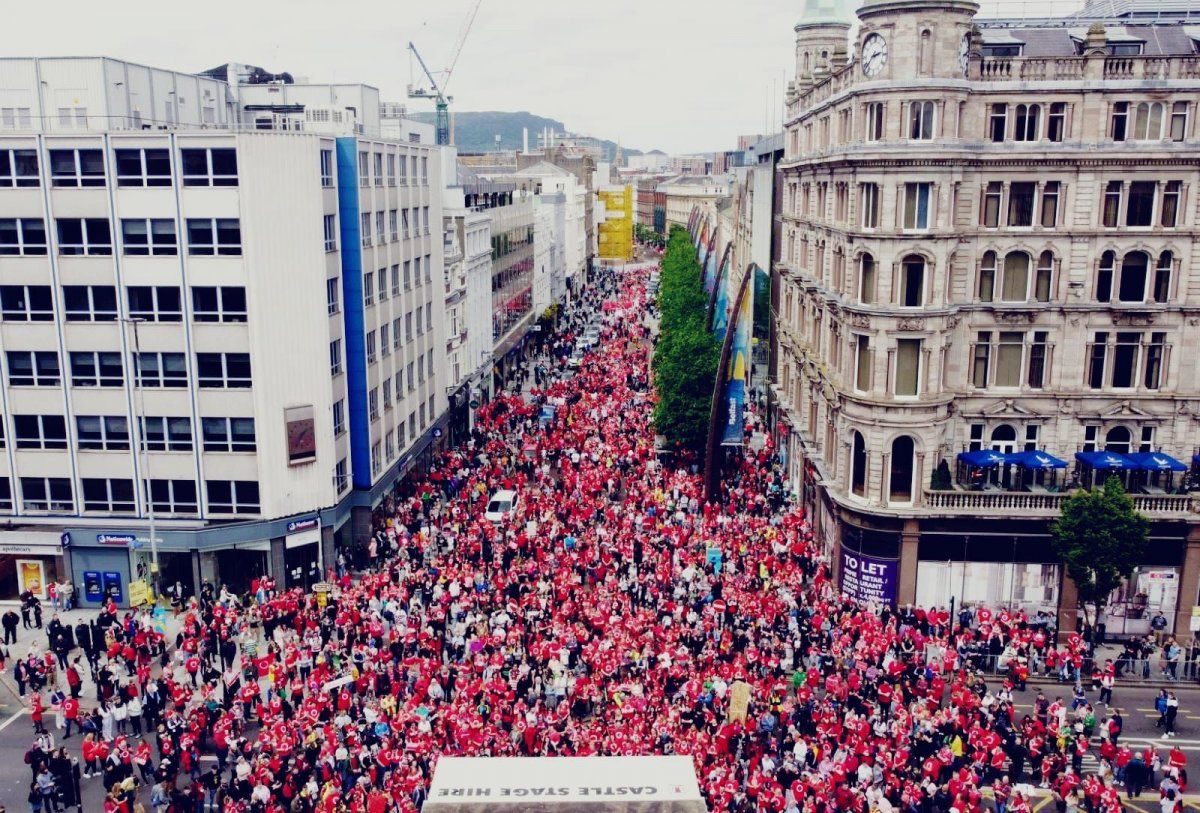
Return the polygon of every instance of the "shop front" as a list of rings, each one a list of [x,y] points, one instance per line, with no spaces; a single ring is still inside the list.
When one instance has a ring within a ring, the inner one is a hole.
[[[47,588],[50,583],[63,581],[68,577],[64,560],[61,534],[57,532],[25,531],[14,531],[3,534],[0,544],[0,599],[12,600],[27,591],[44,600],[48,598]]]
[[[270,566],[271,543],[270,538],[247,542],[243,542],[213,551],[216,566],[215,587],[225,586],[232,592],[241,594],[249,590],[253,581],[269,574]]]
[[[134,571],[131,554],[145,543],[135,535],[122,533],[69,532],[71,568],[78,606],[86,608],[97,608],[111,598],[120,606],[126,606],[129,596],[129,587]]]
[[[284,540],[285,587],[290,588],[299,586],[306,590],[310,589],[312,584],[322,581],[324,569],[322,561],[321,543],[322,531],[320,517],[315,516],[289,522]]]

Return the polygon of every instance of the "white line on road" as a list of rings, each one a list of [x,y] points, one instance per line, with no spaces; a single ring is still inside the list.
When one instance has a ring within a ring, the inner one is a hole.
[[[6,728],[18,718],[26,714],[26,710],[20,710],[11,715],[7,720],[0,724],[0,732]]]

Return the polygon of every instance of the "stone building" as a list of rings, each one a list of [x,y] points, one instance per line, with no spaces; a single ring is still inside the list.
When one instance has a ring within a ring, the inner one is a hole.
[[[795,486],[808,505],[844,586],[860,595],[930,605],[989,603],[1058,613],[1060,626],[1075,626],[1075,591],[1049,547],[1049,527],[1069,489],[1120,475],[1154,525],[1149,552],[1104,619],[1111,634],[1138,634],[1159,609],[1185,634],[1200,575],[1200,517],[1188,488],[1193,453],[1200,440],[1200,358],[1188,351],[1200,338],[1200,275],[1193,271],[1200,179],[1196,124],[1200,63],[1193,31],[1163,3],[1152,19],[1082,17],[1031,22],[978,19],[978,5],[967,0],[869,0],[858,11],[855,31],[834,0],[812,0],[796,32],[796,79],[787,96],[779,254],[774,272],[772,422]]]

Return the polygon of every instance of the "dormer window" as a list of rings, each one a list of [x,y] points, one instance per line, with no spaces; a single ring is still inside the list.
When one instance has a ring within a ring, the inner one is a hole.
[[[986,58],[1008,58],[1021,56],[1022,48],[1021,44],[990,44],[984,43],[981,48],[982,56]]]
[[[1109,55],[1116,56],[1137,56],[1143,54],[1144,42],[1136,41],[1114,42],[1110,41],[1106,46],[1106,51]]]

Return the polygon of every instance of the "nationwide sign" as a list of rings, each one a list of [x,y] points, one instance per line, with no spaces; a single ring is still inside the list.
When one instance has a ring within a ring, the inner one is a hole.
[[[290,534],[319,527],[320,523],[319,517],[312,517],[307,519],[291,521],[287,523],[286,532]]]
[[[123,534],[97,534],[96,539],[97,543],[101,545],[116,546],[130,546],[137,542],[136,536]]]

